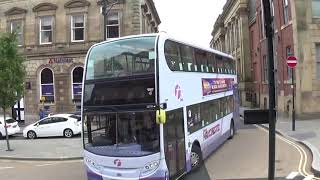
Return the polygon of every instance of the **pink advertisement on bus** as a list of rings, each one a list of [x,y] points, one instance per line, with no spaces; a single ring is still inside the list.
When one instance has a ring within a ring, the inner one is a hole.
[[[234,82],[234,79],[232,78],[202,78],[202,90],[203,96],[211,95],[214,94],[227,91],[232,90]]]

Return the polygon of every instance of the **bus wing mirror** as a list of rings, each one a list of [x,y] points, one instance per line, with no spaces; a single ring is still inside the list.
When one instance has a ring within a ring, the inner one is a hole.
[[[166,122],[166,114],[165,110],[161,109],[159,110],[157,110],[156,113],[156,123],[159,124],[165,124]]]
[[[160,109],[164,109],[163,110],[167,109],[167,103],[161,103],[160,105]]]

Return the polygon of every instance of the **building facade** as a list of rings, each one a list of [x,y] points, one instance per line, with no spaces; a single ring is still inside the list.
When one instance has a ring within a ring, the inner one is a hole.
[[[276,91],[276,104],[278,112],[285,115],[290,116],[292,112],[293,102],[293,91],[292,87],[296,88],[295,94],[295,107],[297,116],[301,119],[308,118],[320,118],[320,106],[316,106],[320,98],[320,13],[320,0],[314,0],[307,1],[301,0],[281,0],[279,1],[271,0],[271,13],[273,17],[273,33],[274,55],[275,69]],[[269,97],[268,92],[268,75],[267,42],[265,37],[264,22],[264,15],[261,0],[248,0],[249,19],[250,49],[250,57],[252,62],[251,67],[254,70],[252,75],[254,87],[253,100],[252,102],[253,106],[261,108],[268,108]],[[286,58],[291,55],[298,57],[298,63],[295,69],[287,68]],[[295,84],[292,86],[292,79],[295,78]]]
[[[295,55],[298,59],[298,64],[295,72],[296,78],[296,98],[297,96],[296,109],[297,113],[303,118],[309,118],[320,117],[320,107],[318,104],[320,100],[320,0],[311,0],[307,1],[301,0],[291,0],[292,5],[291,6],[293,30],[294,44],[295,44],[294,49]]]
[[[24,104],[24,118],[27,122],[33,122],[38,119],[39,108],[43,108],[49,113],[76,112],[80,107],[83,69],[85,56],[89,48],[94,44],[104,40],[104,18],[101,12],[103,2],[91,0],[53,0],[49,2],[41,0],[22,0],[18,2],[11,0],[0,0],[0,31],[17,32],[20,50],[26,58],[25,67],[26,65],[27,75],[25,85],[25,95],[23,100],[20,104]],[[152,0],[125,0],[111,1],[109,0],[108,4],[114,4],[112,7],[108,5],[109,12],[107,16],[106,35],[107,39],[116,38],[122,36],[146,33],[158,32],[158,26],[161,22]]]
[[[240,97],[240,104],[244,106],[250,106],[251,102],[253,89],[252,78],[252,74],[250,54],[249,43],[249,31],[248,8],[248,0],[227,0],[226,4],[224,5],[222,14],[220,14],[214,25],[212,33],[212,39],[210,43],[210,47],[232,55],[236,61],[237,71],[239,83]]]
[[[276,102],[278,111],[288,114],[291,112],[292,104],[292,90],[291,86],[292,82],[292,69],[288,67],[286,61],[287,57],[294,54],[293,31],[291,9],[291,2],[287,0],[283,0],[281,1],[271,1],[271,13],[273,17],[273,25],[274,33],[273,37],[274,51],[275,77],[276,87]],[[267,41],[265,36],[263,8],[260,0],[249,0],[249,6],[250,22],[249,26],[250,36],[250,52],[252,61],[254,89],[254,99],[253,103],[254,107],[268,108],[269,97],[268,88],[268,58]]]

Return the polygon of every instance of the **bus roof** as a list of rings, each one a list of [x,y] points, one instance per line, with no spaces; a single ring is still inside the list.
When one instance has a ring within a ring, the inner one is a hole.
[[[165,32],[161,32],[159,33],[153,33],[145,34],[133,35],[125,36],[117,38],[104,41],[93,45],[92,47],[98,46],[99,45],[104,44],[108,42],[111,42],[123,39],[126,39],[140,37],[157,36],[160,36],[161,38],[168,39],[187,45],[207,51],[209,51],[222,56],[230,58],[234,60],[234,57],[230,55],[220,51],[210,48],[194,44],[181,40],[178,39],[171,36]]]

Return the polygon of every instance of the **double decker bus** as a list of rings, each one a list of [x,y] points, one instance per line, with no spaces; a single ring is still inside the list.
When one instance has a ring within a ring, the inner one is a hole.
[[[209,48],[203,48],[176,40],[165,33],[159,33],[124,37],[96,44],[91,47],[86,57],[83,89],[82,106],[84,161],[86,167],[88,180],[138,179],[142,180],[155,179],[177,179],[192,170],[198,168],[209,155],[228,138],[232,138],[237,128],[239,112],[237,85],[237,79],[234,60],[231,56]]]

